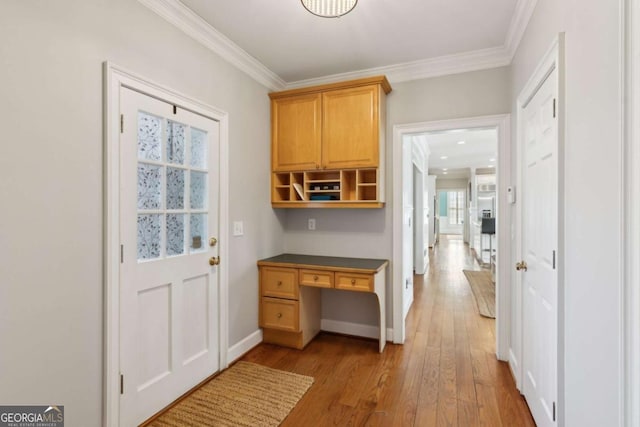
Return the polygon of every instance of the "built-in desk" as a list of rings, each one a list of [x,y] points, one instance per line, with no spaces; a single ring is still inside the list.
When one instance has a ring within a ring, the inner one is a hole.
[[[387,260],[317,256],[292,254],[283,254],[258,261],[259,272],[260,304],[259,322],[263,330],[263,340],[267,342],[302,349],[320,332],[321,310],[321,288],[327,288],[348,291],[373,293],[377,296],[379,316],[379,351],[382,352],[386,343],[386,308],[385,289]]]

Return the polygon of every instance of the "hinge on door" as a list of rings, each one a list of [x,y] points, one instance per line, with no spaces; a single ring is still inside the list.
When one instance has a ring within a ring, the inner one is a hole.
[[[553,118],[556,118],[556,100],[554,97],[553,102]]]
[[[552,260],[553,268],[555,271],[556,267],[556,252],[554,249],[552,252]]]
[[[556,404],[557,403],[553,402],[553,420],[555,423],[556,419]]]
[[[124,121],[124,116],[122,113],[120,116],[120,129],[121,133],[123,133]]]
[[[173,113],[174,115],[177,114],[177,106],[175,105],[173,105]]]
[[[120,374],[120,390],[121,396],[124,392],[124,378],[123,374]]]
[[[124,253],[123,245],[121,245],[120,248],[120,255],[121,263],[123,263],[123,251]]]

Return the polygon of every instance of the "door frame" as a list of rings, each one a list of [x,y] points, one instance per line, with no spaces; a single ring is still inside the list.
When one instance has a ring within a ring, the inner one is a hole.
[[[522,219],[523,213],[522,190],[525,159],[522,147],[526,139],[523,130],[524,122],[524,108],[553,71],[557,70],[557,111],[558,125],[557,129],[558,159],[558,208],[557,289],[557,396],[558,402],[557,425],[564,424],[564,358],[564,261],[565,257],[564,226],[564,146],[565,124],[565,100],[564,33],[559,33],[553,41],[517,98],[516,105],[517,137],[515,149],[517,153],[517,184],[514,222],[516,226],[515,251],[514,255],[517,260],[523,259],[523,228]],[[523,373],[524,313],[522,283],[522,275],[513,271],[515,312],[512,318],[516,337],[509,350],[509,364],[516,381],[516,387],[521,391],[523,386]]]
[[[119,376],[120,336],[119,332],[120,270],[120,205],[119,201],[120,187],[119,161],[120,157],[120,88],[126,87],[157,99],[165,101],[219,122],[220,128],[220,155],[219,254],[221,261],[219,272],[219,351],[220,371],[228,366],[227,354],[228,350],[228,267],[228,244],[229,240],[228,213],[229,200],[228,137],[228,113],[162,85],[158,84],[107,61],[103,63],[103,195],[103,242],[103,296],[104,300],[103,331],[103,425],[118,425],[119,415]]]
[[[623,310],[623,351],[624,359],[622,376],[624,380],[622,421],[624,426],[640,426],[640,266],[637,261],[640,257],[640,171],[637,166],[640,162],[640,41],[640,4],[634,0],[625,0],[623,7],[624,39],[624,93],[628,95],[624,107],[624,141],[622,162],[624,171],[623,181],[624,185],[623,199],[624,203],[623,218],[623,252],[624,274],[621,306]]]
[[[402,271],[403,249],[402,220],[403,167],[402,154],[403,136],[421,133],[466,128],[496,128],[498,137],[497,182],[499,198],[498,205],[497,235],[499,251],[497,257],[496,296],[497,307],[496,314],[496,355],[499,360],[507,360],[510,331],[510,288],[508,284],[510,280],[511,234],[511,211],[506,198],[506,189],[512,181],[511,169],[510,114],[503,114],[395,125],[393,129],[392,163],[393,217],[392,277],[393,301],[393,342],[400,344],[405,341],[405,331]]]

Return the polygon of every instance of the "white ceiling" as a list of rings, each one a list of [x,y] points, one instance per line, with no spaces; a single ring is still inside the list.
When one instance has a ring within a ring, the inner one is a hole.
[[[444,177],[452,177],[469,176],[469,168],[488,168],[497,166],[497,129],[462,129],[440,132],[426,133],[421,135],[417,139],[427,144],[430,152],[429,159],[429,174],[434,174]]]
[[[428,68],[452,61],[477,62],[476,69],[504,65],[509,62],[532,10],[533,0],[360,0],[352,12],[340,18],[332,19],[316,17],[305,10],[299,0],[180,0],[139,0],[178,26],[187,21],[193,27],[203,27],[189,13],[194,12],[211,26],[215,39],[218,32],[231,41],[231,51],[238,50],[253,58],[240,58],[245,63],[253,60],[274,74],[273,78],[288,86],[297,83],[303,84],[317,79],[357,72],[382,71],[377,74],[385,74],[385,68],[411,65],[414,75],[417,67]],[[173,14],[177,10],[188,18],[167,17],[167,9]],[[204,39],[191,31],[184,30],[196,38]]]

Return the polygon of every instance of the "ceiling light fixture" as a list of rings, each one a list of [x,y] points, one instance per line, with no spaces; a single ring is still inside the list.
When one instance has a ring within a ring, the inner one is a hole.
[[[319,17],[332,18],[336,18],[345,15],[354,9],[357,4],[357,0],[301,0],[302,5],[311,13]]]
[[[446,171],[448,170],[448,168],[444,168],[441,170]]]
[[[465,141],[458,141],[457,143],[458,145],[462,145],[466,143]]]
[[[495,160],[495,158],[490,158],[489,160],[490,162],[494,162]]]
[[[449,157],[447,156],[441,156],[440,158],[441,160],[445,160]]]

